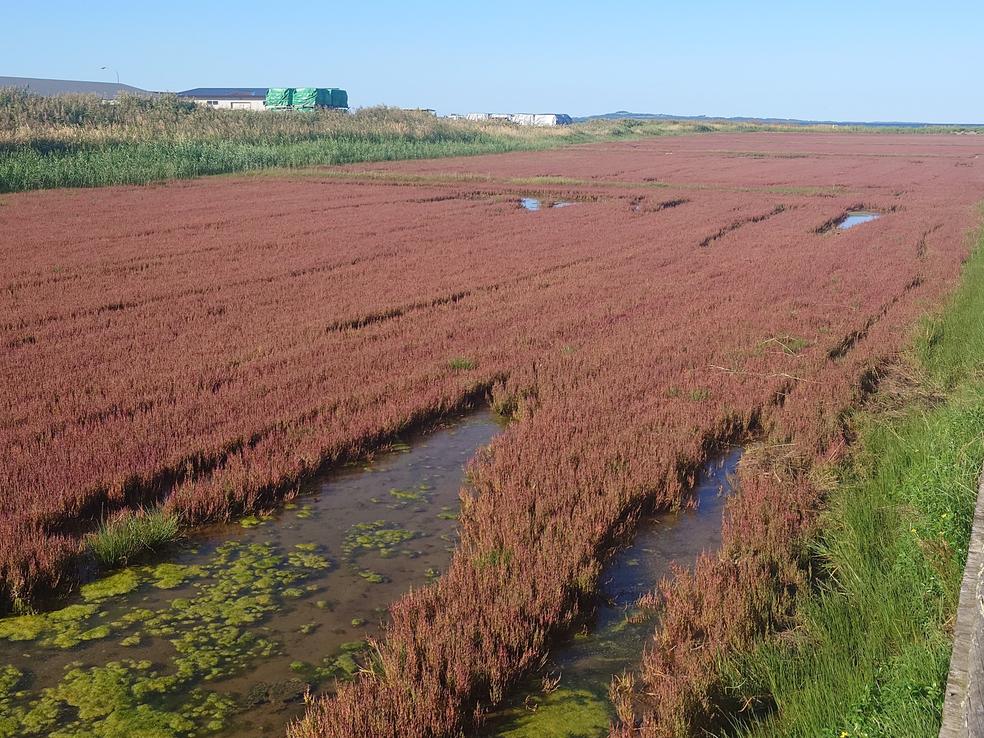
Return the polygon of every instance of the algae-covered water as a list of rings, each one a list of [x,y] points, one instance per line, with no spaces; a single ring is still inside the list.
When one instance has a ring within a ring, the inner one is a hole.
[[[672,564],[691,567],[702,551],[712,551],[720,547],[723,506],[742,452],[736,447],[707,463],[696,481],[693,496],[696,507],[662,515],[641,521],[633,543],[617,553],[605,566],[601,579],[601,590],[593,616],[585,629],[553,650],[545,667],[522,682],[503,708],[490,715],[480,734],[484,738],[604,738],[616,713],[607,693],[613,676],[638,668],[646,641],[653,631],[653,622],[632,622],[633,607],[641,596],[655,588],[659,581],[671,573]]]
[[[239,736],[282,735],[287,722],[302,713],[304,692],[330,690],[337,680],[349,679],[365,662],[364,639],[378,631],[388,605],[412,586],[426,583],[448,564],[455,540],[455,520],[464,464],[502,429],[493,415],[486,411],[456,418],[433,431],[396,443],[374,460],[317,478],[297,499],[273,513],[201,531],[159,563],[128,568],[92,582],[54,610],[0,619],[0,738],[187,738],[204,735]]]

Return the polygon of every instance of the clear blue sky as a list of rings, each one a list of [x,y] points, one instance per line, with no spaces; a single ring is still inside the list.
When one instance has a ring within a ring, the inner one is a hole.
[[[379,104],[435,108],[442,112],[497,111],[558,111],[578,115],[623,110],[685,114],[769,116],[823,119],[984,122],[984,82],[981,61],[984,44],[984,0],[960,2],[863,2],[788,0],[784,2],[672,2],[509,0],[485,3],[437,1],[428,3],[353,1],[330,3],[168,1],[159,2],[10,1],[2,11],[4,31],[0,54],[0,75],[115,81],[115,73],[99,69],[105,64],[119,71],[121,81],[149,89],[178,90],[201,86],[338,86],[348,89],[352,106]]]

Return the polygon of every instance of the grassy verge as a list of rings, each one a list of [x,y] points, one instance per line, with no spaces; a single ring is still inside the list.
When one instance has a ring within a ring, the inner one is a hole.
[[[984,230],[979,245],[965,269],[962,285],[943,314],[924,323],[909,358],[914,370],[900,389],[880,391],[877,405],[854,417],[859,439],[850,463],[839,470],[840,482],[832,494],[816,542],[816,558],[825,571],[819,589],[799,604],[801,624],[784,643],[772,642],[725,666],[735,693],[772,707],[766,716],[743,717],[735,732],[746,736],[838,736],[846,738],[937,736],[951,648],[951,635],[984,454],[984,262]]]

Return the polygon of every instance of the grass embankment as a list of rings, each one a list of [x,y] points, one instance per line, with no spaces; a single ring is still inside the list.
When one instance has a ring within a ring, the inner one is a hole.
[[[70,95],[48,98],[8,89],[0,91],[0,193],[67,186],[93,186],[130,184],[279,167],[298,167],[384,160],[427,158],[550,148],[568,144],[672,133],[743,129],[736,125],[630,121],[602,121],[567,127],[535,128],[500,122],[451,121],[417,111],[380,108],[363,109],[353,114],[328,110],[297,113],[227,111],[202,108],[171,95],[148,99],[126,96],[111,106],[92,96]]]
[[[984,451],[984,259],[984,229],[977,249],[965,268],[962,285],[943,314],[922,324],[907,363],[911,368],[904,382],[889,379],[871,407],[853,417],[859,440],[850,462],[839,470],[840,482],[831,496],[816,543],[816,557],[825,571],[821,586],[798,607],[803,625],[793,633],[793,645],[767,645],[731,666],[740,694],[754,694],[776,706],[769,716],[742,725],[737,732],[749,736],[841,736],[845,738],[936,736],[939,728],[951,647],[951,634],[966,557]]]

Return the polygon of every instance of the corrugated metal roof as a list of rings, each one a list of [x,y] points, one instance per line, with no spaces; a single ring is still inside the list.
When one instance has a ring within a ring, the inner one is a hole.
[[[105,99],[113,99],[122,93],[143,96],[151,96],[157,94],[129,85],[116,83],[38,78],[31,78],[7,76],[0,76],[0,88],[11,87],[27,90],[32,93],[44,96],[50,96],[66,94],[93,94]]]
[[[199,99],[264,99],[267,93],[268,88],[242,88],[221,87],[217,88],[194,88],[176,93],[180,97],[187,97]]]

